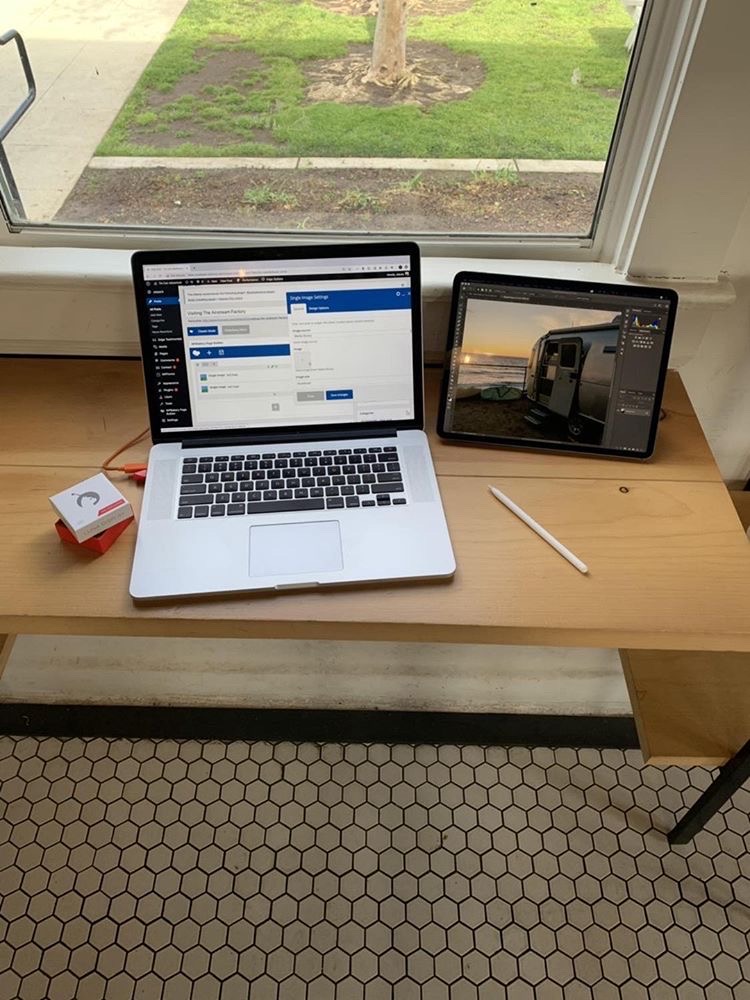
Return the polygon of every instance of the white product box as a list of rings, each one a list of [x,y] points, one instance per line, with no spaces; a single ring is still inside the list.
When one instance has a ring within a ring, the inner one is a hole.
[[[83,542],[118,523],[133,516],[133,510],[129,502],[102,472],[49,498],[51,505],[63,522],[70,530],[78,542]]]

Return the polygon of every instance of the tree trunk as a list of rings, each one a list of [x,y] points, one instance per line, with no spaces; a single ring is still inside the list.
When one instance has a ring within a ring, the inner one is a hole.
[[[409,0],[380,0],[374,37],[371,65],[368,79],[384,85],[396,85],[404,78],[406,69],[406,31],[408,6]]]

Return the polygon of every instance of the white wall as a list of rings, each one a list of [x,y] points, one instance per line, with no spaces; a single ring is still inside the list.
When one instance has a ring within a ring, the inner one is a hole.
[[[744,484],[750,476],[750,201],[740,217],[734,238],[727,254],[725,269],[735,289],[736,301],[728,308],[709,313],[705,333],[695,353],[680,370],[725,480],[734,485]]]

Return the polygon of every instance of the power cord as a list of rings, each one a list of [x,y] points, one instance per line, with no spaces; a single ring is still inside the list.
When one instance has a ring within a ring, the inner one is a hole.
[[[131,440],[124,444],[113,453],[103,462],[101,467],[103,471],[108,472],[116,471],[125,473],[131,478],[139,482],[144,482],[147,467],[147,463],[130,463],[122,465],[112,465],[113,461],[123,452],[137,444],[149,435],[149,428],[147,428]]]

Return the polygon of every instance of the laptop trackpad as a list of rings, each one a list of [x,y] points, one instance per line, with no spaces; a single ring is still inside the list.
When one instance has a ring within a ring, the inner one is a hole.
[[[269,576],[335,572],[343,569],[343,561],[339,521],[320,521],[296,523],[252,526],[250,530],[250,576]]]

